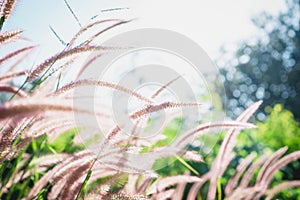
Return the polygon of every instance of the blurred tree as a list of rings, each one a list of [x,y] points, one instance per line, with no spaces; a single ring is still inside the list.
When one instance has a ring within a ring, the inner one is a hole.
[[[235,117],[240,114],[244,108],[258,100],[263,100],[264,103],[257,117],[262,122],[265,117],[265,106],[272,106],[277,103],[281,103],[292,112],[298,121],[300,118],[300,33],[299,29],[300,21],[300,15],[299,0],[286,0],[287,10],[277,16],[273,16],[266,13],[263,13],[253,19],[254,24],[261,30],[262,36],[255,40],[255,42],[251,41],[245,42],[235,51],[235,59],[227,59],[222,67],[221,74],[223,75],[227,98],[226,104],[229,116]]]

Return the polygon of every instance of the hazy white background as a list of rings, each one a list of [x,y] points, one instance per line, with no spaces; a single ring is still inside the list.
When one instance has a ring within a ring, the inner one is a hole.
[[[118,7],[125,7],[130,8],[125,10],[102,13],[102,18],[126,18],[124,19],[138,18],[133,22],[109,33],[112,34],[117,34],[121,32],[143,27],[164,28],[176,31],[189,37],[198,43],[208,54],[211,58],[215,58],[220,47],[224,44],[232,44],[245,39],[253,37],[258,34],[257,29],[251,24],[251,18],[262,11],[270,12],[275,14],[279,11],[285,8],[283,0],[230,0],[222,1],[212,0],[208,1],[200,0],[190,0],[186,1],[172,0],[101,0],[89,0],[85,1],[73,0],[68,1],[82,24],[86,24],[92,16],[101,13],[101,10]],[[34,43],[40,45],[36,59],[48,57],[50,53],[54,53],[62,49],[62,46],[49,29],[50,24],[60,36],[67,42],[79,28],[78,24],[74,19],[62,0],[19,0],[17,7],[9,21],[4,27],[5,30],[14,29],[21,29],[25,30],[24,35]],[[111,37],[108,33],[105,37]]]

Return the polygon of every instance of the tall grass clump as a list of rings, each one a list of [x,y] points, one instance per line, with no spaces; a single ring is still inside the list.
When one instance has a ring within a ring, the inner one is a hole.
[[[192,127],[176,140],[173,145],[187,150],[183,152],[170,148],[166,151],[160,151],[167,146],[156,146],[158,138],[146,146],[137,138],[125,138],[121,136],[121,127],[108,124],[106,136],[97,141],[96,145],[100,150],[97,155],[87,150],[85,145],[78,142],[78,136],[89,128],[79,126],[74,120],[74,112],[84,115],[95,115],[109,120],[113,117],[105,112],[105,108],[100,107],[95,113],[88,109],[74,107],[70,94],[76,89],[90,85],[96,87],[120,91],[143,102],[143,106],[129,116],[137,125],[145,122],[151,113],[167,109],[173,110],[184,107],[197,107],[202,105],[197,102],[164,102],[156,105],[154,99],[162,93],[167,87],[179,78],[172,80],[148,97],[116,83],[99,80],[76,79],[65,83],[59,81],[67,74],[67,69],[77,66],[75,60],[84,54],[97,51],[99,56],[90,59],[90,63],[97,59],[101,59],[101,55],[122,47],[106,47],[92,43],[106,32],[131,20],[109,19],[91,22],[83,27],[66,0],[66,4],[81,28],[65,46],[63,50],[30,69],[19,69],[15,65],[7,66],[10,60],[17,60],[17,66],[29,56],[35,47],[31,46],[19,48],[0,57],[0,63],[6,70],[0,76],[0,92],[4,94],[0,108],[0,195],[1,199],[192,199],[259,199],[263,198],[270,199],[283,190],[300,186],[300,180],[290,180],[276,185],[272,184],[273,178],[279,170],[289,163],[300,158],[300,150],[286,155],[287,147],[280,148],[272,155],[258,155],[251,153],[245,158],[240,160],[233,176],[225,183],[221,181],[229,165],[236,156],[233,150],[236,144],[240,130],[245,129],[256,128],[253,124],[247,122],[262,102],[256,102],[240,115],[236,120],[210,123],[205,123]],[[223,128],[227,131],[216,156],[206,173],[200,174],[190,163],[203,164],[204,160],[198,152],[188,148],[190,140],[214,128]],[[150,171],[144,170],[128,161],[125,155],[132,150],[134,146],[146,155],[151,155],[154,161],[175,155],[182,165],[186,167],[186,173],[162,176],[158,171]],[[0,44],[3,49],[9,43],[17,43],[22,34],[21,30],[0,32]],[[1,4],[0,29],[7,20],[14,7],[16,0],[3,0]],[[95,32],[83,40],[81,36],[92,28]],[[78,76],[89,67],[88,63],[78,70]],[[13,80],[23,77],[24,82],[18,86]],[[135,173],[124,173],[129,170]]]

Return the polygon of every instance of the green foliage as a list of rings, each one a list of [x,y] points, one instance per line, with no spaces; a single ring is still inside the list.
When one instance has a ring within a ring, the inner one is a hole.
[[[54,150],[59,153],[62,152],[73,153],[79,150],[84,148],[81,146],[75,146],[73,145],[74,139],[75,136],[77,132],[78,132],[76,128],[74,129],[72,129],[61,134],[53,141],[48,145]]]
[[[269,116],[264,123],[258,123],[258,129],[253,130],[253,136],[258,144],[260,142],[267,145],[274,150],[278,149],[284,146],[288,146],[289,148],[288,152],[292,152],[298,150],[300,145],[300,126],[299,122],[295,121],[292,113],[288,110],[283,109],[282,105],[275,105]],[[268,106],[266,109],[270,109]]]
[[[189,170],[193,173],[199,175],[198,171],[190,165],[190,162],[186,162],[185,160],[178,156],[174,156],[167,158],[163,158],[156,160],[153,167],[157,172],[158,173],[164,177],[173,175],[182,174]],[[178,135],[178,134],[182,128],[183,122],[183,120],[178,118],[171,121],[164,129],[162,133],[166,138],[162,140],[160,140],[152,146],[144,148],[142,152],[147,152],[155,148],[162,147],[166,147],[170,145]],[[161,168],[161,166],[169,166],[167,167]]]
[[[84,181],[81,186],[78,192],[78,194],[76,198],[76,200],[81,198],[79,197],[84,197],[85,193],[86,195],[87,184],[88,186],[88,181],[90,178],[92,174],[92,170],[90,169],[89,169],[87,174],[84,180]]]
[[[4,22],[4,17],[2,16],[0,16],[0,31],[2,29]]]
[[[32,141],[17,157],[2,163],[0,169],[1,184],[0,191],[0,195],[1,199],[20,199],[26,197],[26,196],[32,187],[42,176],[44,172],[38,170],[38,166],[39,162],[37,161],[41,156],[50,155],[54,153],[73,153],[84,148],[80,145],[74,145],[74,137],[76,133],[76,129],[72,129],[63,133],[57,137],[53,142],[49,142],[47,135],[43,135],[40,137]],[[47,188],[51,185],[49,185],[41,190],[37,196],[37,199],[46,199],[47,193]],[[3,186],[10,182],[12,185],[7,192]],[[19,176],[23,177],[22,181],[18,181],[14,182]],[[26,179],[26,173],[29,173],[29,175]],[[53,166],[49,166],[49,170],[50,168]]]
[[[249,154],[250,151],[255,151],[261,154],[274,152],[280,148],[285,146],[289,147],[287,153],[290,153],[299,150],[300,142],[300,123],[294,119],[292,112],[288,110],[283,108],[282,104],[276,104],[273,108],[269,106],[265,108],[267,114],[268,112],[269,114],[264,122],[258,122],[256,123],[258,127],[257,129],[243,131],[239,136],[238,143],[236,147],[236,151],[239,155],[244,157]],[[288,165],[275,175],[273,182],[273,185],[280,183],[285,179],[299,179],[299,170],[300,162],[296,161]],[[276,197],[278,198],[291,199],[296,199],[296,196],[300,196],[299,190],[286,190]]]
[[[266,145],[270,150],[274,151],[284,146],[289,146],[288,152],[292,152],[298,150],[300,145],[300,126],[299,122],[295,120],[293,115],[291,111],[284,109],[282,105],[278,104],[273,107],[275,108],[266,107],[265,111],[271,114],[266,118],[265,122],[256,122],[258,128],[250,131],[243,131],[239,138],[241,142],[239,146],[250,147],[255,145],[255,149],[264,150],[264,148],[266,152]]]
[[[183,121],[181,120],[183,119],[174,119],[166,126],[162,132],[162,135],[164,135],[166,139],[160,140],[150,147],[146,147],[144,150],[144,152],[146,152],[153,149],[157,147],[162,147],[170,145],[176,137],[182,128]]]
[[[162,176],[165,177],[179,174],[183,174],[188,171],[188,168],[180,161],[175,157],[171,157],[173,158],[162,158],[157,160],[154,164],[153,169],[156,169],[156,172]],[[164,166],[162,169],[161,166]]]

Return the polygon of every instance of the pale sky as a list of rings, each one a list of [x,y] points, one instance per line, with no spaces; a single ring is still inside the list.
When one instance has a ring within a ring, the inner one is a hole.
[[[253,38],[258,37],[259,33],[258,29],[252,24],[251,18],[264,11],[275,14],[285,9],[284,0],[212,0],[208,1],[200,0],[188,0],[184,1],[174,0],[96,0],[83,1],[75,0],[68,0],[70,5],[83,25],[87,24],[93,16],[99,14],[98,18],[103,19],[137,19],[127,24],[123,25],[103,34],[102,39],[103,42],[112,37],[121,33],[141,28],[157,28],[166,29],[177,32],[193,40],[200,45],[213,61],[218,57],[218,51],[222,45],[228,45],[237,44],[242,41]],[[56,32],[64,41],[69,42],[72,37],[79,31],[80,27],[66,6],[63,0],[18,0],[19,3],[8,22],[4,26],[4,30],[10,30],[19,29],[24,30],[24,36],[32,41],[30,43],[39,45],[39,47],[34,55],[30,59],[26,59],[26,67],[32,67],[56,53],[61,51],[64,47],[58,40],[51,31],[49,26],[53,27]],[[185,78],[191,81],[191,86],[198,88],[205,88],[199,86],[198,80],[202,82],[202,77],[199,78],[187,77],[188,74],[197,74],[193,72],[187,73],[187,67],[181,67],[184,65],[175,59],[169,59],[171,63],[167,66],[180,66],[185,72]],[[109,12],[101,12],[101,10],[121,7],[130,8],[122,10]],[[106,75],[105,78],[110,78],[116,73],[111,73],[111,75]],[[143,63],[146,60],[141,56]],[[121,65],[126,65],[124,61]],[[70,81],[67,76],[66,81]],[[128,61],[128,67],[131,63]]]
[[[263,11],[271,12],[275,14],[280,10],[284,9],[284,0],[230,0],[222,1],[212,0],[208,1],[200,0],[190,0],[186,1],[172,0],[118,0],[110,1],[106,0],[102,1],[92,0],[87,1],[69,0],[71,6],[82,24],[86,24],[93,15],[99,14],[101,10],[118,7],[127,7],[130,9],[125,10],[102,13],[103,18],[116,18],[127,19],[138,18],[135,21],[111,31],[103,38],[108,38],[119,33],[139,28],[163,28],[178,32],[192,39],[200,45],[208,54],[214,60],[220,47],[224,44],[233,44],[239,41],[255,37],[258,33],[257,29],[251,24],[251,18],[255,15]],[[32,43],[40,45],[37,57],[48,57],[50,53],[55,53],[63,48],[48,27],[52,26],[55,30],[63,39],[67,41],[78,31],[79,27],[62,0],[19,0],[17,7],[9,21],[4,27],[5,30],[16,29],[16,28],[25,30],[24,35],[28,38],[32,40]]]

